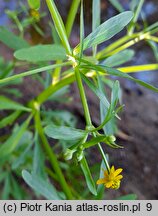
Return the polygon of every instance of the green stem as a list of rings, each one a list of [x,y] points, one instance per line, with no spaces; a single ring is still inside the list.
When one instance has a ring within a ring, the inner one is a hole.
[[[87,125],[87,126],[91,126],[92,124],[90,115],[87,101],[83,85],[82,80],[80,74],[79,68],[77,66],[75,69],[75,75],[79,91],[83,107],[86,121]]]
[[[53,85],[51,85],[40,94],[39,95],[37,98],[37,102],[40,104],[43,104],[51,95],[59,90],[65,86],[70,84],[75,81],[75,77],[73,73],[72,75],[69,76],[60,80],[61,81]]]
[[[69,199],[73,199],[73,197],[64,177],[60,168],[59,163],[55,154],[49,144],[45,135],[41,124],[40,113],[37,109],[35,115],[35,126],[38,132],[42,142],[44,148],[49,158],[49,160],[58,178],[58,180],[68,200]]]
[[[108,46],[104,49],[97,53],[96,57],[98,58],[96,59],[99,59],[104,55],[109,52],[117,48],[131,39],[135,38],[135,37],[138,35],[134,34],[130,36],[129,35],[125,36],[113,43]]]
[[[53,0],[46,0],[47,5],[50,12],[55,25],[55,27],[62,42],[67,52],[67,54],[71,55],[72,52],[71,51],[70,44],[69,44],[66,32],[65,27],[64,25],[61,17]]]
[[[146,71],[157,70],[158,68],[158,64],[148,64],[146,65],[140,65],[130,66],[119,68],[117,69],[120,70],[122,72],[127,73],[139,72],[143,71],[141,72]]]
[[[61,64],[50,65],[45,67],[40,67],[42,68],[35,69],[25,72],[18,74],[2,79],[0,79],[0,84],[2,84],[16,79],[31,75],[36,74],[41,72],[46,71],[60,67],[66,66],[71,64],[68,62],[66,62]]]
[[[134,14],[134,17],[131,23],[131,26],[129,28],[129,35],[133,34],[135,27],[136,24],[140,13],[143,5],[144,4],[144,0],[140,0],[138,4],[138,6]]]
[[[80,0],[72,0],[72,1],[69,13],[68,14],[68,15],[65,27],[66,29],[67,37],[69,38],[70,35],[72,30],[72,25],[73,27],[74,22],[77,12],[80,2]]]
[[[128,48],[137,43],[141,41],[141,40],[148,39],[149,35],[149,33],[143,33],[145,34],[141,34],[136,37],[135,38],[131,40],[119,47],[109,52],[107,52],[103,57],[103,55],[98,58],[100,60],[105,59],[105,58],[117,53]]]
[[[154,36],[149,36],[148,39],[153,41],[157,43],[158,43],[158,37]]]
[[[55,83],[59,82],[60,79],[61,67],[58,67],[57,69],[56,67],[52,74],[52,85],[57,84]],[[56,64],[61,64],[62,62],[63,61],[60,60],[56,61]]]
[[[101,154],[106,167],[108,172],[110,173],[110,167],[106,157],[100,143],[98,143],[98,147]]]
[[[71,75],[64,77],[60,80],[61,81],[55,84],[56,85],[51,85],[46,89],[42,92],[40,93],[36,100],[39,104],[40,105],[44,103],[50,96],[62,88],[74,82],[75,80],[75,76],[76,75],[72,74]],[[143,65],[133,66],[129,66],[120,68],[116,68],[122,72],[127,73],[138,72],[142,71],[157,70],[158,68],[158,64],[151,64],[147,65]],[[96,76],[95,72],[94,74],[93,72],[93,76]],[[100,75],[106,75],[104,74],[100,73],[102,74]]]
[[[57,181],[58,181],[58,177],[57,176],[50,168],[46,167],[45,170],[51,178]]]

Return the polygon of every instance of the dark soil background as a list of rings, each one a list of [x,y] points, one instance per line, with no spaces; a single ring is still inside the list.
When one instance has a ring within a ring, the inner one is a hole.
[[[117,191],[107,191],[107,199],[115,198],[119,195],[124,195],[130,193],[136,193],[139,199],[158,199],[158,121],[158,95],[137,85],[132,82],[121,79],[119,79],[121,83],[123,92],[123,102],[125,105],[125,109],[121,116],[122,120],[118,122],[119,128],[119,132],[117,135],[118,143],[124,146],[124,149],[118,150],[112,150],[108,148],[105,149],[109,154],[111,162],[117,166],[115,167],[123,167],[124,171],[123,172],[124,177],[121,189]],[[156,61],[151,50],[145,43],[141,42],[135,48],[136,54],[133,60],[128,65],[138,64],[155,63]],[[84,127],[84,119],[78,91],[75,85],[72,85],[71,90],[74,99],[72,103],[68,105],[63,105],[63,107],[53,104],[50,106],[54,109],[57,108],[65,108],[71,111],[78,116],[79,121],[83,120],[80,127]],[[155,23],[158,19],[158,5],[157,0],[146,0],[143,9],[143,11],[149,24]],[[27,84],[22,90],[25,95],[24,102],[28,101],[40,92],[40,86],[29,78],[24,80]],[[87,90],[88,99],[94,124],[99,124],[99,116],[98,109],[99,111],[98,101],[91,92]],[[136,73],[131,75],[148,82],[158,87],[158,71],[150,72]],[[0,0],[0,25],[4,25],[8,23],[7,17],[4,14],[4,8],[8,7],[14,10],[16,6],[15,1],[10,1],[11,5],[4,1]],[[102,0],[102,21],[118,13],[116,11],[106,0]],[[91,30],[91,9],[91,1],[85,0],[85,8],[86,13],[85,15],[86,31],[88,34]],[[56,1],[62,14],[64,21],[71,1],[62,0],[60,1]],[[71,38],[71,43],[73,46],[77,44],[79,40],[79,19],[78,17]],[[11,56],[8,49],[0,44],[0,54],[9,59]],[[129,0],[119,0],[125,7],[128,11]],[[44,19],[40,25],[47,31],[47,26]],[[92,149],[93,158],[99,159],[94,150]],[[38,37],[38,42],[45,42],[43,39]],[[108,42],[109,43],[115,39],[115,38]],[[48,40],[49,42],[49,32],[48,34]]]

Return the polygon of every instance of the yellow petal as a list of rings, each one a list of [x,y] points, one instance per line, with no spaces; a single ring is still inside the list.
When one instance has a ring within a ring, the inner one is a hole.
[[[113,165],[110,170],[110,174],[114,173],[115,171],[115,169]]]
[[[119,175],[115,177],[116,182],[117,181],[122,179],[124,177],[121,175]]]
[[[107,170],[105,170],[104,173],[104,177],[107,178],[108,178],[109,175]]]
[[[121,168],[117,169],[114,173],[114,177],[115,177],[120,174],[123,170],[124,169]]]
[[[96,181],[98,182],[95,183],[99,184],[103,184],[106,183],[106,180],[103,178]]]
[[[108,181],[110,182],[105,183],[105,187],[108,188],[112,187],[113,183],[113,181]]]

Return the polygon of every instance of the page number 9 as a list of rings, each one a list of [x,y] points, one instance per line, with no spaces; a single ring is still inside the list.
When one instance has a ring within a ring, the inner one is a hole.
[[[151,203],[147,203],[146,205],[147,211],[151,211],[152,209],[152,204]]]

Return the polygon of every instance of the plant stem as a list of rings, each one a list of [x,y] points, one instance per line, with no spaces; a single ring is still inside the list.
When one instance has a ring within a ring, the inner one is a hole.
[[[133,31],[134,33],[135,26],[137,21],[143,5],[144,4],[144,0],[140,0],[138,4],[138,6],[134,14],[133,21],[132,19],[131,26],[129,26],[129,33],[128,31],[129,35],[132,35]]]
[[[120,71],[125,73],[138,72],[144,71],[157,70],[158,68],[158,64],[148,64],[146,65],[140,65],[130,66],[118,68],[119,71],[120,69]]]
[[[66,29],[67,37],[69,38],[70,35],[72,30],[72,25],[73,27],[74,22],[77,12],[80,2],[80,0],[72,0],[72,1],[69,13],[68,14],[68,15],[65,27]]]
[[[97,53],[96,57],[98,58],[96,59],[99,59],[104,55],[109,52],[119,47],[119,46],[123,44],[131,39],[136,37],[136,35],[132,34],[134,35],[128,36],[130,35],[127,35],[121,38],[108,46],[104,49]]]
[[[106,157],[100,143],[98,143],[98,147],[101,154],[106,167],[108,172],[110,173],[110,167]]]
[[[38,132],[42,142],[44,149],[47,154],[49,158],[49,160],[58,178],[58,180],[68,200],[69,199],[73,199],[73,197],[69,188],[63,175],[56,156],[49,144],[45,135],[41,124],[40,113],[37,109],[35,115],[35,126]]]
[[[50,96],[62,88],[74,82],[75,80],[75,76],[76,75],[72,74],[71,75],[64,77],[57,83],[53,85],[51,85],[46,89],[42,92],[40,93],[36,100],[40,105],[44,103]],[[153,70],[157,70],[158,68],[158,64],[148,64],[150,65],[145,65],[129,66],[120,68],[116,68],[122,72],[127,73],[137,72]],[[94,74],[93,72],[93,76],[96,76],[95,72]],[[106,75],[101,73],[102,76],[104,76]]]
[[[53,85],[51,85],[40,94],[39,95],[36,100],[37,100],[37,101],[40,105],[44,103],[51,95],[59,90],[65,86],[71,84],[74,80],[75,82],[75,77],[73,74],[69,76],[60,80],[61,81]]]
[[[75,69],[75,73],[76,79],[78,86],[79,90],[82,103],[84,110],[87,126],[92,126],[92,123],[90,115],[88,106],[87,101],[85,94],[84,88],[82,82],[79,69],[78,68],[77,66]],[[108,162],[101,146],[99,142],[98,144],[98,147],[104,161],[107,168],[108,172],[110,172],[110,168]],[[93,133],[93,136],[96,137],[96,135],[97,134]]]
[[[79,68],[77,66],[75,69],[75,74],[76,80],[78,87],[82,103],[84,111],[86,122],[87,126],[91,126],[92,124],[90,115],[88,106],[86,97],[82,81],[80,74]]]
[[[64,47],[65,47],[67,54],[71,55],[72,52],[71,51],[70,44],[69,44],[66,32],[65,27],[64,25],[61,17],[53,0],[46,0],[47,5],[50,12],[55,25],[55,27],[62,42]]]
[[[59,68],[55,68],[54,72],[53,70],[52,79],[52,85],[55,85],[60,79],[61,67],[57,67]],[[60,60],[56,61],[56,64],[61,64],[62,62],[63,61]]]
[[[36,69],[35,69],[25,72],[18,74],[2,79],[0,79],[0,84],[4,83],[20,78],[31,75],[39,73],[45,71],[57,68],[57,67],[61,67],[66,66],[71,64],[68,62],[64,62],[66,63],[51,65],[47,66]]]
[[[119,47],[111,51],[106,53],[105,55],[100,57],[99,60],[103,59],[107,57],[117,53],[128,48],[129,47],[130,47],[135,44],[141,41],[141,40],[148,39],[149,35],[149,33],[145,33],[145,34],[138,35],[138,36],[131,40]]]

